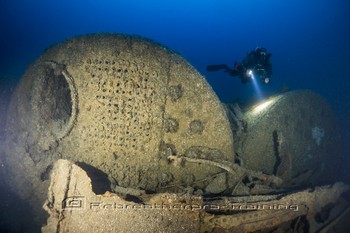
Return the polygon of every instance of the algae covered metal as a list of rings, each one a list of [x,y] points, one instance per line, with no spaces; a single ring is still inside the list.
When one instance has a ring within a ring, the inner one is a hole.
[[[301,185],[318,184],[336,182],[329,174],[336,166],[339,139],[332,112],[323,98],[310,91],[289,92],[272,98],[243,112],[237,104],[226,105],[222,104],[206,80],[187,62],[178,54],[159,44],[141,37],[117,34],[94,34],[73,38],[48,48],[27,70],[15,92],[9,105],[6,129],[6,141],[0,141],[4,145],[0,161],[1,182],[30,207],[28,213],[38,227],[47,222],[43,232],[109,232],[137,232],[141,229],[146,232],[166,231],[171,232],[248,232],[260,230],[268,231],[274,228],[285,229],[312,230],[332,225],[348,212],[348,201],[340,196],[350,188],[342,183],[299,191]],[[314,220],[317,214],[321,215],[326,211],[328,217],[319,222]]]

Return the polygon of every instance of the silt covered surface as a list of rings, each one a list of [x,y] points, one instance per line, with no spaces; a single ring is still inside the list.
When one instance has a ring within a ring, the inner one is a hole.
[[[314,92],[305,90],[293,91],[272,97],[267,100],[252,107],[243,115],[243,120],[246,124],[245,132],[242,133],[236,143],[236,149],[243,166],[250,169],[262,171],[267,174],[272,174],[284,178],[286,185],[317,184],[326,183],[334,180],[337,175],[340,162],[340,137],[335,115],[326,100]]]
[[[106,189],[113,191],[137,190],[160,192],[167,190],[177,192],[193,186],[197,189],[204,189],[212,180],[207,178],[215,175],[221,170],[216,167],[200,164],[189,164],[185,166],[174,166],[167,156],[180,155],[211,160],[219,159],[234,162],[233,138],[226,114],[218,98],[203,77],[178,54],[152,41],[135,36],[115,34],[97,34],[77,37],[51,47],[28,68],[14,94],[8,111],[6,154],[2,162],[6,165],[2,171],[10,188],[28,202],[39,212],[44,201],[53,164],[57,159],[64,158],[74,161],[85,167],[90,167],[102,174]]]

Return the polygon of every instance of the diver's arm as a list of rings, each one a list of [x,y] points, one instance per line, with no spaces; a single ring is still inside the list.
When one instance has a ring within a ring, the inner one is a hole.
[[[232,76],[237,76],[238,74],[236,70],[234,69],[229,68],[226,64],[220,64],[218,65],[208,65],[206,68],[206,70],[210,72],[214,71],[223,70],[228,73]]]

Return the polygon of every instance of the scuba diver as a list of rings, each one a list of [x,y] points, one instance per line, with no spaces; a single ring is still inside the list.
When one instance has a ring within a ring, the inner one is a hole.
[[[214,71],[223,70],[228,73],[233,77],[238,76],[242,83],[247,83],[253,79],[256,74],[264,84],[269,84],[272,74],[272,66],[269,60],[271,56],[271,53],[268,53],[266,49],[257,47],[256,49],[252,51],[243,59],[241,63],[235,62],[233,69],[232,69],[225,64],[213,65],[207,65],[207,71]]]

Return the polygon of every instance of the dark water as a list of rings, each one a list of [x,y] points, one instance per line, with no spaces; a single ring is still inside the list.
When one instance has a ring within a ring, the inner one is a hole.
[[[239,61],[251,50],[258,46],[265,47],[272,53],[273,76],[271,85],[263,86],[262,91],[266,96],[276,93],[285,86],[291,89],[310,89],[324,96],[330,103],[337,116],[342,135],[344,162],[342,178],[346,180],[349,175],[350,163],[348,158],[350,147],[350,0],[298,0],[290,1],[268,0],[220,0],[175,0],[116,0],[104,1],[82,0],[0,0],[0,91],[1,105],[29,64],[33,62],[48,46],[74,36],[89,33],[109,32],[135,34],[153,39],[180,53],[197,69],[205,76],[222,101],[245,101],[256,97],[251,84],[242,85],[237,78],[232,78],[223,72],[207,73],[205,69],[207,64],[225,63],[231,66],[235,61]],[[0,115],[4,114],[2,105]],[[0,125],[3,129],[3,120]]]

